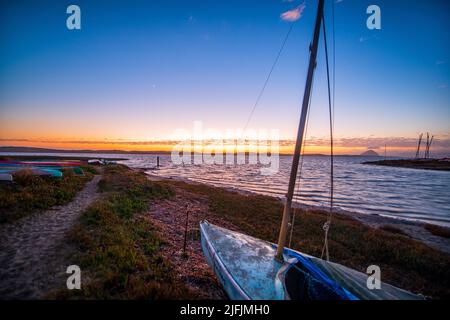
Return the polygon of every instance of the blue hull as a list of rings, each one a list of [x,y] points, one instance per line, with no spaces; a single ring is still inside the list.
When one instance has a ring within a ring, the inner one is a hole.
[[[200,225],[202,248],[207,261],[219,279],[230,299],[237,300],[290,300],[290,296],[284,285],[287,272],[299,261],[295,257],[290,257],[288,251],[285,258],[287,262],[280,262],[274,259],[276,247],[271,243],[212,225],[203,221]],[[333,290],[339,294],[332,296],[337,299],[356,299],[352,295],[344,291],[329,279],[315,266],[303,264],[310,275],[327,286],[335,286]]]
[[[200,223],[202,249],[208,264],[212,268],[230,299],[237,300],[288,300],[292,299],[307,300],[358,300],[362,299],[387,300],[406,300],[423,299],[423,297],[383,283],[381,290],[368,290],[367,285],[367,275],[341,265],[326,261],[289,249],[284,249],[284,262],[275,259],[276,251],[276,245],[272,243],[219,227],[204,221]]]

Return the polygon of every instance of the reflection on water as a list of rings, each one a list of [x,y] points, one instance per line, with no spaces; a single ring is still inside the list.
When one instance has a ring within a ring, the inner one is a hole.
[[[343,210],[362,213],[379,214],[400,218],[415,219],[432,223],[450,226],[450,172],[446,172],[362,165],[361,163],[375,158],[353,157],[343,157],[337,156],[335,160],[335,206]],[[280,157],[280,169],[278,173],[268,176],[261,175],[259,165],[194,165],[176,166],[171,163],[169,155],[159,155],[161,164],[160,170],[152,170],[151,173],[166,177],[184,178],[217,186],[236,188],[272,196],[282,197],[286,193],[292,157],[287,156]],[[295,200],[305,205],[318,206],[329,206],[330,161],[328,157],[309,156],[304,158],[300,184],[296,193]],[[90,154],[87,156],[110,157],[120,157],[130,159],[122,162],[130,167],[143,168],[151,168],[155,166],[157,155],[94,155]]]

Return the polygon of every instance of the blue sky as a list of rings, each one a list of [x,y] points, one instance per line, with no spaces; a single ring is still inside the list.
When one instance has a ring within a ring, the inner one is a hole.
[[[13,1],[0,3],[0,137],[5,140],[24,139],[128,139],[133,140],[166,139],[178,128],[191,128],[194,120],[201,120],[205,126],[220,129],[243,127],[291,23],[280,18],[281,14],[305,4],[302,15],[295,25],[265,93],[249,124],[251,128],[279,129],[283,139],[295,137],[308,60],[308,46],[311,39],[317,1],[248,0],[234,1],[80,1],[74,1]],[[438,135],[437,144],[450,149],[449,60],[450,1],[382,1],[344,0],[335,4],[336,62],[336,136],[358,145],[380,144],[383,139],[392,144],[411,143],[418,133],[429,131]],[[328,134],[324,56],[321,42],[308,134],[320,143]],[[382,30],[366,29],[366,9],[371,3],[381,7]],[[76,3],[81,9],[81,30],[67,30],[66,25],[66,7]],[[326,1],[326,19],[331,43],[331,1]]]

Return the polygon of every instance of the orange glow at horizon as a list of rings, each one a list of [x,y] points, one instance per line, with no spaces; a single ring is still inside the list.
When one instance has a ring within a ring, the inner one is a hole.
[[[26,140],[20,141],[20,139],[8,141],[4,138],[0,145],[5,146],[46,148],[50,149],[79,151],[84,150],[88,150],[109,151],[114,150],[126,152],[170,152],[174,150],[191,150],[191,146],[180,146],[175,143],[159,142],[156,141],[151,143],[102,141],[100,142],[89,142],[51,141],[32,141]],[[238,151],[236,152],[258,152],[258,147],[250,145],[238,145],[237,147],[233,145],[224,146],[220,145],[211,145],[205,144],[194,147],[195,152],[213,152],[217,153]],[[361,154],[369,149],[365,147],[334,146],[334,152],[337,156],[346,154],[353,155]],[[310,145],[306,144],[304,154],[330,154],[330,147],[325,145],[324,146]],[[288,154],[292,154],[294,150],[294,143],[287,145],[281,145],[274,149],[272,149],[272,153]],[[388,147],[387,150],[388,155],[398,152],[407,153],[415,152],[416,147]],[[269,148],[260,147],[259,152],[264,152],[271,149]],[[384,155],[384,147],[383,150],[376,150],[380,155]]]

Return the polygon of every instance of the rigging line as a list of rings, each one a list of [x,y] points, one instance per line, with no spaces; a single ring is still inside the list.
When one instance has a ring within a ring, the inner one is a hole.
[[[251,111],[244,127],[241,133],[241,135],[245,133],[246,130],[261,99],[270,79],[273,72],[285,47],[285,46],[294,26],[295,22],[292,22],[289,28],[287,33],[284,38],[281,46],[273,63],[264,83],[264,84],[259,93]],[[222,175],[222,179],[224,178],[225,172]]]
[[[330,83],[329,63],[326,31],[325,20],[324,15],[322,20],[323,26],[324,40],[327,75],[328,100],[329,108],[330,135],[330,208],[328,217],[327,221],[324,226],[325,236],[324,246],[322,252],[322,258],[325,251],[327,261],[329,261],[328,240],[328,232],[330,227],[333,210],[334,192],[334,152],[333,129],[333,122],[332,101]]]
[[[248,117],[244,127],[240,135],[241,138],[243,134],[244,134],[246,130],[261,99],[263,95],[268,84],[272,74],[284,49],[288,39],[291,33],[294,26],[295,22],[292,22],[284,39],[275,59],[267,76],[263,86],[260,91],[255,102],[251,111]],[[223,177],[225,173],[221,176]]]
[[[290,27],[282,43],[282,45],[270,70],[267,76],[263,86],[260,91],[258,95],[254,105],[250,113],[246,123],[242,132],[245,132],[248,126],[259,103],[266,88],[277,63],[285,46],[293,28],[295,22],[292,22]]]

